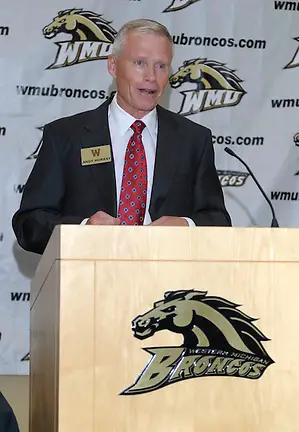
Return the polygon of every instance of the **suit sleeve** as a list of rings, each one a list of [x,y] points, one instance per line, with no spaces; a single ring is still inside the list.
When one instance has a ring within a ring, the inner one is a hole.
[[[213,147],[211,131],[208,129],[203,151],[198,166],[194,191],[194,213],[190,216],[197,226],[231,226],[231,219],[225,207],[223,193],[218,177],[214,162],[214,149]]]
[[[19,432],[19,429],[17,421],[14,413],[10,405],[5,398],[1,392],[0,393],[0,431],[3,432]]]
[[[64,176],[63,163],[57,151],[55,144],[55,138],[49,125],[45,125],[43,136],[43,142],[37,159],[24,188],[23,194],[19,210],[14,215],[12,221],[13,229],[20,246],[29,251],[42,254],[56,225],[65,224],[80,224],[82,218],[71,216],[62,215],[63,201],[66,190],[66,186]]]

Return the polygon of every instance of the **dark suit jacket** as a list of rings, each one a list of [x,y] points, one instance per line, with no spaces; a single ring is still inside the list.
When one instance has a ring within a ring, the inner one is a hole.
[[[43,252],[55,226],[59,224],[78,224],[100,210],[116,217],[117,208],[116,189],[113,157],[111,162],[86,166],[81,165],[81,149],[111,144],[108,122],[108,110],[109,100],[94,110],[83,112],[70,117],[59,119],[45,126],[42,146],[36,162],[25,186],[20,208],[13,217],[13,228],[19,243],[23,248],[38,253]],[[193,122],[186,118],[157,106],[158,131],[156,157],[152,193],[149,210],[152,221],[162,216],[183,216],[192,218],[196,225],[215,225],[222,226],[231,224],[230,218],[225,208],[222,191],[214,164],[214,153],[210,130]]]
[[[11,407],[1,392],[0,393],[0,431],[3,432],[19,432],[19,430],[17,422],[13,411]]]

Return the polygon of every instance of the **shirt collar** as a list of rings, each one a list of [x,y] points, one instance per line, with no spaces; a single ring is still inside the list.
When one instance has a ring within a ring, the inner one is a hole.
[[[124,136],[126,132],[130,129],[130,126],[138,119],[136,119],[121,108],[117,101],[116,93],[109,107],[108,116],[112,116],[114,121],[118,128],[118,130],[121,136]],[[155,107],[154,109],[144,116],[141,120],[146,126],[150,134],[154,142],[157,136],[158,123],[157,110]]]

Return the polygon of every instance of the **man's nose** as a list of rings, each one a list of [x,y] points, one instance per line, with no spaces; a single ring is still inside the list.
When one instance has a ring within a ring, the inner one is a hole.
[[[148,66],[146,69],[146,75],[145,77],[147,81],[154,82],[156,79],[155,67],[153,66]]]

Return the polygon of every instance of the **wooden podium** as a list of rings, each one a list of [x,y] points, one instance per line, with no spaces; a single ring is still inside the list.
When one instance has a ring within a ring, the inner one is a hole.
[[[30,432],[225,432],[299,432],[299,347],[298,342],[299,320],[299,229],[236,228],[120,227],[62,226],[55,229],[32,282],[31,301],[31,329]]]

